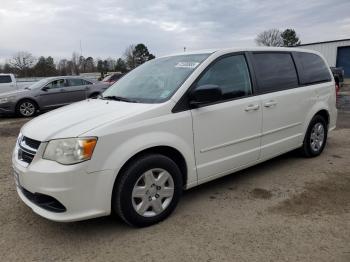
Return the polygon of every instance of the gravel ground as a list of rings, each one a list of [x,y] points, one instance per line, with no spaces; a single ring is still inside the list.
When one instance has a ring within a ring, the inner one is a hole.
[[[300,158],[295,151],[256,166],[187,191],[184,195],[173,215],[160,224],[148,228],[140,229],[130,228],[114,217],[107,217],[72,223],[57,223],[49,221],[36,215],[20,201],[15,190],[11,169],[10,155],[19,129],[27,120],[6,118],[0,118],[0,207],[0,253],[3,261],[328,261],[350,261],[350,113],[345,109],[340,111],[338,119],[338,128],[330,133],[328,143],[323,154],[319,157],[311,159]]]

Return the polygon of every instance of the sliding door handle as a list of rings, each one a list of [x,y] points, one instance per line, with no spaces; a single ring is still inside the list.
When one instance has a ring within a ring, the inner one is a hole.
[[[277,102],[273,101],[268,101],[270,102],[266,102],[264,105],[264,107],[269,108],[277,105]]]
[[[247,106],[245,109],[246,112],[253,111],[255,111],[259,109],[259,105],[258,104],[252,105],[254,104]]]

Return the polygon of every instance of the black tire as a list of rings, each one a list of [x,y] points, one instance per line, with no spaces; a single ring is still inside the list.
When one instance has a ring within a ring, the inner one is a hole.
[[[327,141],[328,129],[327,123],[323,116],[319,115],[315,115],[310,122],[303,142],[303,146],[301,148],[301,152],[303,156],[308,157],[315,157],[321,154],[325,146]],[[316,150],[311,146],[312,141],[312,132],[314,127],[320,123],[323,127],[324,133],[324,137],[322,145]]]
[[[35,115],[38,109],[38,107],[36,103],[32,100],[28,99],[24,99],[24,100],[19,101],[17,105],[16,106],[16,113],[18,116],[25,117],[31,117]],[[28,109],[26,112],[23,108],[23,107],[27,107]]]
[[[175,162],[171,159],[163,155],[157,154],[145,154],[147,155],[142,155],[127,165],[120,173],[114,186],[112,200],[112,210],[123,220],[130,225],[138,227],[146,227],[157,223],[163,220],[173,212],[182,194],[182,188],[183,184],[181,171]],[[156,169],[158,168],[163,169],[170,174],[174,184],[174,189],[172,199],[168,205],[160,214],[150,217],[140,215],[135,209],[133,205],[132,191],[137,182],[144,173],[152,169]]]

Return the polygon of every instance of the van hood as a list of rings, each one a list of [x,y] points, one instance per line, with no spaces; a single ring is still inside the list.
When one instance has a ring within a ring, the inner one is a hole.
[[[88,131],[111,121],[120,120],[145,111],[156,106],[156,104],[151,104],[131,103],[98,99],[88,99],[47,113],[35,118],[22,127],[21,132],[24,136],[40,141],[47,141],[53,139],[61,138],[76,137]]]

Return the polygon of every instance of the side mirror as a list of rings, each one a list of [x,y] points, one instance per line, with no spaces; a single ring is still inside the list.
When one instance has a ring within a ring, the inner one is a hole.
[[[201,106],[202,105],[209,104],[218,101],[222,98],[222,92],[221,88],[217,85],[201,85],[203,86],[199,86],[194,90],[190,93],[190,103],[191,107],[196,108]]]
[[[43,91],[47,91],[49,88],[46,86],[44,86],[44,88],[43,86],[41,90]]]

